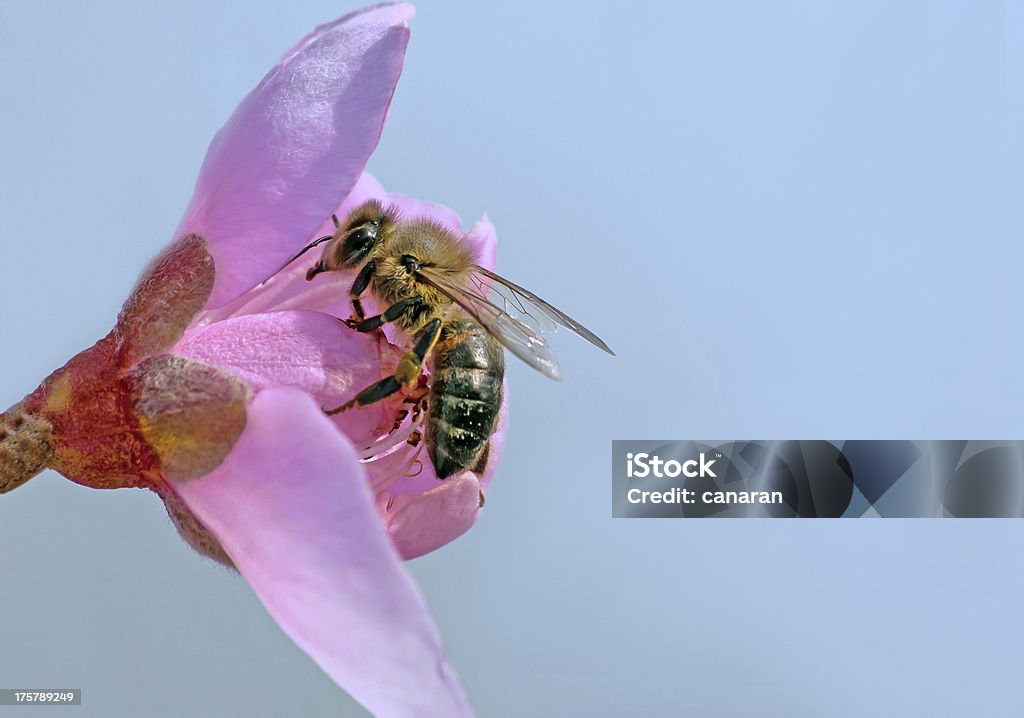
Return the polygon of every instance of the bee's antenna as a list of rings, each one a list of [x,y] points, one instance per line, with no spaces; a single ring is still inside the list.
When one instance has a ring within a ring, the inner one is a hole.
[[[285,262],[269,276],[258,284],[257,288],[264,286],[274,277],[294,261],[311,249],[323,243],[332,239],[334,235],[328,235],[319,238],[308,244],[300,251]],[[332,217],[337,225],[337,217],[332,215]]]

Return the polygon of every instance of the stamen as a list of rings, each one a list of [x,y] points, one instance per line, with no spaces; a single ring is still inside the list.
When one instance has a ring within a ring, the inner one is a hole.
[[[356,448],[361,460],[365,463],[379,460],[391,454],[406,442],[413,433],[419,429],[418,423],[411,423],[403,429],[384,436],[372,442],[358,446]]]

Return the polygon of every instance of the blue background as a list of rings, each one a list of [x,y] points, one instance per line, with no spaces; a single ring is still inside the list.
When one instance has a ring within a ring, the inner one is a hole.
[[[487,210],[500,231],[499,269],[591,325],[619,352],[613,360],[567,334],[556,339],[567,380],[556,385],[517,362],[509,367],[511,420],[507,449],[479,525],[455,544],[410,564],[442,627],[450,655],[482,716],[1001,716],[1018,710],[1024,595],[1021,521],[649,521],[611,519],[609,457],[612,438],[1022,438],[1023,434],[1021,228],[1024,10],[1010,2],[596,4],[592,3],[448,3],[420,2],[405,69],[383,138],[369,166],[388,189],[446,203],[471,221]],[[354,8],[346,3],[1,2],[0,7],[0,318],[0,406],[14,403],[52,369],[105,333],[143,265],[169,238],[188,199],[207,143],[241,98],[291,44],[317,24]],[[276,627],[242,580],[194,555],[181,543],[156,498],[144,492],[87,491],[49,472],[0,500],[0,681],[7,687],[83,687],[82,715],[364,715]]]

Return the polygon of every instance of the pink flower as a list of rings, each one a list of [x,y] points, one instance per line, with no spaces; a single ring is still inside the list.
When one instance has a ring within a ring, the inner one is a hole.
[[[427,216],[461,233],[459,217],[441,206],[387,193],[362,170],[377,142],[402,65],[413,7],[402,4],[367,8],[318,29],[294,47],[243,102],[212,142],[176,238],[142,275],[109,334],[46,379],[32,394],[0,416],[0,493],[14,489],[48,466],[79,484],[97,488],[143,487],[157,492],[182,536],[199,551],[241,571],[281,627],[337,682],[377,715],[472,716],[459,680],[444,660],[436,625],[401,560],[434,550],[467,531],[476,518],[504,439],[504,413],[491,440],[489,468],[481,477],[466,470],[440,483],[426,454],[407,442],[408,424],[393,432],[402,397],[328,417],[321,408],[338,406],[393,370],[403,350],[394,334],[360,334],[336,319],[351,314],[348,290],[354,276],[329,272],[308,283],[303,276],[316,256],[295,262],[268,282],[259,284],[309,240],[332,231],[331,213],[341,215],[370,198],[384,199],[409,217]],[[465,235],[484,266],[493,266],[496,238],[485,217]]]

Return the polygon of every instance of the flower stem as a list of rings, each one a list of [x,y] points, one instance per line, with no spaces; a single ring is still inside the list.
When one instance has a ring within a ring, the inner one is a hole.
[[[51,424],[46,420],[24,411],[22,405],[18,404],[0,415],[0,493],[5,493],[18,487],[40,472],[48,466],[54,454],[53,432]]]

